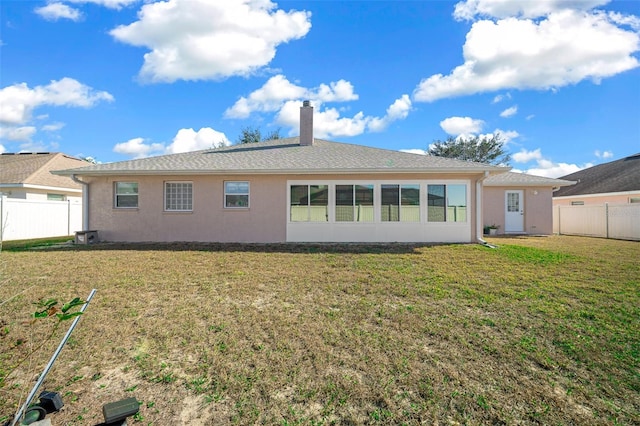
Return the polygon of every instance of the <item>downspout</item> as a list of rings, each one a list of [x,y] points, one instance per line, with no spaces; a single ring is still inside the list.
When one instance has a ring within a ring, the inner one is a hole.
[[[482,195],[483,181],[489,177],[489,172],[485,170],[484,176],[476,181],[476,240],[481,244],[487,247],[492,248],[496,248],[495,246],[490,244],[483,239],[482,228],[483,230],[482,221],[482,209],[483,211]]]
[[[88,183],[77,178],[76,174],[72,174],[71,179],[82,186],[82,193],[83,215],[83,231],[89,231],[89,185]]]

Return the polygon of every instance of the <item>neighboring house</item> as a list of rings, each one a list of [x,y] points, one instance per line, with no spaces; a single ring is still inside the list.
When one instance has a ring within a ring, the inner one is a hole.
[[[105,164],[55,172],[84,181],[89,193],[85,230],[98,230],[100,240],[134,242],[154,241],[245,242],[273,243],[284,242],[473,242],[481,240],[483,231],[482,204],[483,180],[507,172],[510,168],[326,141],[313,138],[313,108],[306,103],[301,109],[300,137]]]
[[[553,206],[572,205],[590,205],[619,204],[640,203],[640,153],[622,159],[598,165],[565,176],[561,178],[578,182],[574,186],[564,187],[554,193]]]
[[[59,153],[47,153],[4,153],[0,155],[0,193],[8,198],[35,200],[51,200],[60,201],[71,200],[80,201],[82,197],[82,186],[66,176],[53,175],[50,171],[65,168],[73,168],[86,166],[88,162]]]
[[[483,198],[484,205],[483,209],[484,221],[485,226],[496,224],[499,225],[499,233],[550,235],[553,231],[553,191],[559,188],[566,188],[576,183],[569,180],[550,178],[512,172],[494,175],[484,181]]]
[[[87,166],[88,162],[59,153],[25,153],[11,154],[5,153],[0,155],[0,239],[9,240],[61,236],[71,235],[82,227],[82,186],[67,176],[54,175],[50,171],[66,168]]]

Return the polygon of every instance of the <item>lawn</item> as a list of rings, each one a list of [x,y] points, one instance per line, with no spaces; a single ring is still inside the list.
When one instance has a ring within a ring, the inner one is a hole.
[[[49,340],[54,318],[29,322],[39,300],[54,298],[63,302],[98,291],[47,378],[43,389],[59,391],[66,406],[51,417],[54,425],[90,425],[102,422],[101,404],[132,396],[141,402],[140,412],[129,424],[154,425],[266,424],[270,425],[451,424],[640,424],[640,243],[577,237],[490,238],[497,250],[475,245],[338,245],[104,245],[58,248],[4,248],[0,257],[0,377],[4,377],[19,360],[44,341],[44,346],[0,383],[0,421],[9,417],[33,385],[70,323],[63,323]]]

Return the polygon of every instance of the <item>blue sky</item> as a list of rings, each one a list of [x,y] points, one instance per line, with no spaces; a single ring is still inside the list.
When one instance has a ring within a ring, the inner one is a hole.
[[[570,0],[356,1],[170,0],[161,2],[130,0],[77,0],[21,1],[4,0],[0,4],[0,152],[59,151],[76,156],[91,156],[102,163],[206,148],[235,142],[244,127],[257,127],[265,134],[278,129],[282,136],[297,135],[300,102],[309,98],[315,107],[314,125],[315,137],[388,149],[424,152],[432,142],[462,135],[503,135],[514,170],[555,177],[640,152],[640,1]]]

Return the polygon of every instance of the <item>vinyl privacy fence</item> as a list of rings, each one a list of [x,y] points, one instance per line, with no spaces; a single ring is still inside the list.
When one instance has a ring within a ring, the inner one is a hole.
[[[626,240],[640,240],[640,204],[629,204],[611,205],[605,204],[603,205],[563,206],[555,206],[553,214],[553,221],[554,233],[560,234],[599,237]]]
[[[76,231],[82,231],[82,203],[78,201],[57,201],[12,199],[5,197],[0,197],[0,241],[4,241],[53,237],[73,235]]]

